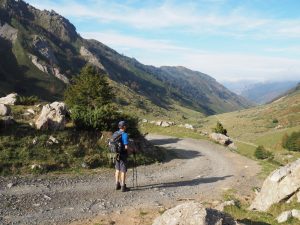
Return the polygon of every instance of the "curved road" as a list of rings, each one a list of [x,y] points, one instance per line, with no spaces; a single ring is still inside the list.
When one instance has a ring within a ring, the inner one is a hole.
[[[118,212],[130,209],[145,207],[149,208],[164,205],[173,205],[184,199],[215,200],[219,198],[225,190],[233,188],[238,190],[244,195],[251,194],[251,188],[261,183],[255,178],[260,169],[257,163],[230,151],[224,147],[205,140],[181,139],[157,135],[148,135],[147,139],[156,145],[164,147],[173,152],[169,158],[163,163],[146,166],[139,166],[138,171],[138,188],[126,193],[113,190],[114,186],[113,170],[101,170],[89,175],[69,175],[14,178],[0,178],[0,224],[68,224],[74,221],[81,221],[114,212]],[[129,170],[128,185],[132,184],[132,170]],[[7,186],[10,182],[14,184],[11,188]]]

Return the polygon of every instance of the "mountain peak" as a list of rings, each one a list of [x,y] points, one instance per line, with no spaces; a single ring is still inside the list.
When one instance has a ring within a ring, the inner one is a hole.
[[[71,24],[69,20],[63,17],[57,13],[53,10],[50,11],[46,10],[41,11],[21,0],[0,0],[0,10],[4,10],[4,12],[0,13],[0,18],[7,22],[7,21],[16,16],[20,21],[24,21],[28,23],[33,23],[43,28],[54,35],[58,38],[63,40],[67,42],[71,41],[75,41],[78,36],[75,26]]]

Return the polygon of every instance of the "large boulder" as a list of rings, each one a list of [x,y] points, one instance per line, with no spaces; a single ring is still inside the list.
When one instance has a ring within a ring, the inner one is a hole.
[[[41,113],[35,122],[35,125],[37,129],[42,130],[63,130],[65,127],[66,118],[67,110],[65,103],[61,102],[53,102],[52,104],[48,104],[44,106],[43,107]]]
[[[219,133],[211,133],[209,136],[212,140],[219,143],[220,144],[224,145],[228,145],[232,143],[231,139],[227,136]]]
[[[260,192],[256,197],[252,204],[251,203],[250,209],[254,210],[263,211],[267,211],[271,205],[279,202],[286,201],[291,198],[295,196],[299,195],[300,185],[300,158],[294,162],[278,169],[271,173],[264,182]]]
[[[229,216],[223,213],[216,210],[210,209],[206,209],[202,204],[193,202],[188,202],[183,204],[182,204],[175,207],[166,211],[162,215],[155,219],[152,225],[226,225],[236,225],[237,223]]]
[[[0,103],[0,116],[8,116],[10,114],[11,110],[9,106],[5,105]]]
[[[15,105],[17,101],[18,94],[14,93],[10,94],[5,97],[0,98],[0,104],[11,105]]]

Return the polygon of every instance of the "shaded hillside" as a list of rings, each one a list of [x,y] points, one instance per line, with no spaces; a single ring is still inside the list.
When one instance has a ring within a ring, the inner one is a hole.
[[[231,92],[207,75],[181,67],[163,67],[159,68],[144,65],[134,59],[122,55],[98,41],[84,39],[79,36],[74,26],[67,20],[53,11],[41,11],[22,1],[6,0],[0,0],[0,53],[1,57],[0,66],[0,94],[3,95],[13,91],[26,95],[37,95],[46,100],[60,99],[66,86],[74,75],[78,74],[80,70],[86,63],[90,63],[107,72],[110,78],[121,88],[125,86],[134,93],[130,95],[133,99],[125,99],[129,96],[119,96],[124,104],[130,104],[139,98],[149,102],[148,107],[162,110],[166,112],[178,106],[198,111],[207,114],[211,114],[241,109],[251,106],[249,102]],[[143,103],[135,104],[139,109],[143,109]]]

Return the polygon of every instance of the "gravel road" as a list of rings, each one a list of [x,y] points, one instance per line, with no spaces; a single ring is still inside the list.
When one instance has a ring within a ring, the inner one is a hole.
[[[147,207],[156,207],[162,205],[171,205],[183,199],[217,200],[225,190],[233,188],[238,190],[245,195],[251,194],[251,187],[260,185],[261,181],[255,177],[261,168],[255,162],[230,151],[224,147],[205,140],[182,139],[157,135],[148,135],[147,139],[156,145],[164,147],[175,153],[164,162],[147,166],[138,166],[138,187],[127,193],[123,193],[114,190],[113,170],[107,169],[95,170],[92,174],[76,175],[50,175],[0,178],[0,224],[68,224],[75,221],[82,221],[102,215],[134,208]],[[132,185],[132,170],[128,170],[128,187]]]

